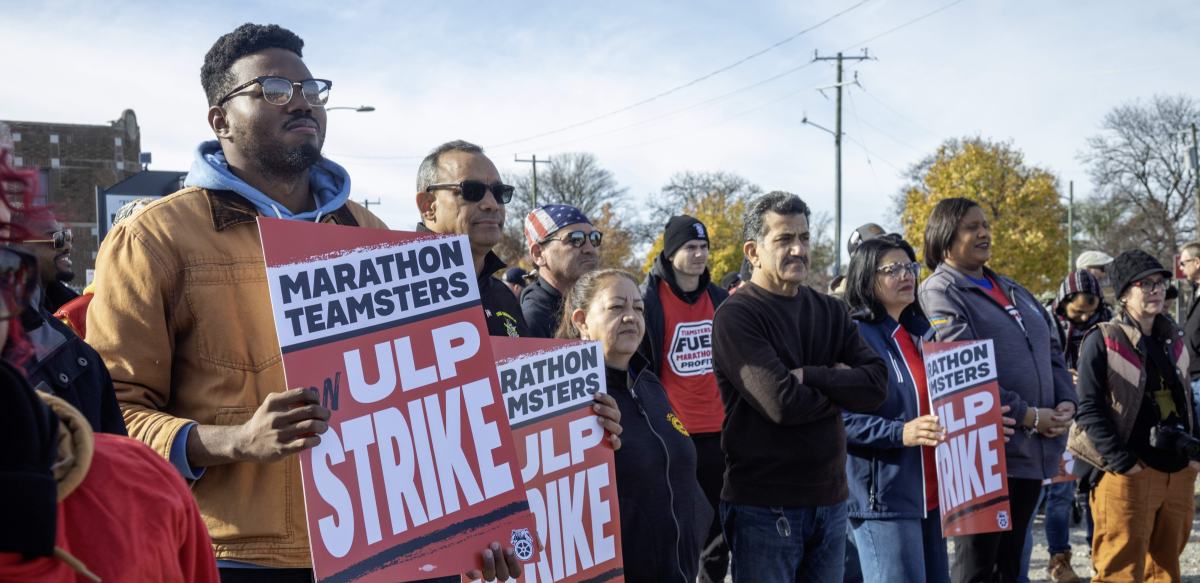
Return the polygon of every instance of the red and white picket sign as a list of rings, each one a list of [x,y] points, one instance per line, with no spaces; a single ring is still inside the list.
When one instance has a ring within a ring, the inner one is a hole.
[[[537,526],[537,533],[545,548],[539,561],[524,564],[522,583],[624,582],[614,451],[592,409],[594,393],[606,391],[602,343],[596,342],[492,337],[492,342],[505,404],[516,441],[522,479]]]
[[[299,455],[312,558],[319,582],[397,582],[461,574],[482,567],[481,553],[488,543],[527,540],[534,521],[520,481],[520,468],[503,403],[467,238],[259,218],[273,309],[288,387],[331,388],[329,429],[318,446]]]
[[[939,485],[939,503],[944,537],[1012,530],[1002,424],[993,340],[938,343],[923,342],[923,350],[932,409],[946,429],[946,440],[935,448]]]

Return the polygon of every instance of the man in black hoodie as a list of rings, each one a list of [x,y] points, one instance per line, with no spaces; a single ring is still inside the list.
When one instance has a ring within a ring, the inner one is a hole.
[[[502,184],[497,169],[479,146],[457,139],[438,146],[423,161],[418,170],[416,203],[422,219],[415,231],[468,236],[478,280],[479,291],[490,336],[526,337],[530,334],[517,299],[507,285],[492,274],[508,267],[491,249],[501,241],[505,215],[505,206],[511,199],[514,187]]]
[[[670,217],[663,235],[663,249],[643,283],[642,292],[645,309],[646,330],[639,352],[649,360],[652,371],[661,379],[675,416],[692,439],[697,451],[697,478],[710,504],[715,508],[719,505],[726,460],[720,446],[721,426],[724,419],[724,411],[712,366],[712,321],[716,308],[729,297],[727,292],[712,282],[707,264],[709,253],[709,238],[704,224],[694,217],[682,215]],[[719,518],[714,515],[700,555],[700,583],[723,582],[728,568],[729,549],[724,541]]]

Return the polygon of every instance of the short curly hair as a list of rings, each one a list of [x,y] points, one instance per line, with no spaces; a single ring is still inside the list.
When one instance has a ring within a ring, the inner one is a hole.
[[[238,60],[246,56],[271,48],[278,48],[290,51],[301,57],[304,41],[296,34],[275,24],[261,25],[246,23],[233,31],[220,37],[214,44],[205,56],[201,71],[201,81],[210,106],[214,106],[237,82],[230,74],[231,67]]]

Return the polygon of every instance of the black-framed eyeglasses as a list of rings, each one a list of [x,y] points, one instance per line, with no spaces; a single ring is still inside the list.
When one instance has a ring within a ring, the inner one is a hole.
[[[603,233],[599,231],[591,231],[589,234],[582,231],[575,231],[558,237],[548,237],[539,242],[543,244],[549,241],[556,240],[561,241],[575,248],[581,248],[585,242],[590,242],[594,248],[600,248],[603,238]]]
[[[57,250],[61,250],[66,247],[67,244],[71,244],[73,240],[72,229],[64,229],[53,233],[51,239],[39,240],[26,240],[25,243],[53,243],[54,249]]]
[[[0,320],[7,320],[20,314],[24,307],[28,305],[34,290],[34,278],[37,272],[37,256],[26,250],[9,245],[2,245],[0,249]]]
[[[258,83],[261,86],[263,97],[267,102],[276,105],[284,105],[290,102],[293,96],[293,88],[298,85],[306,102],[315,107],[324,107],[328,100],[332,82],[324,79],[307,79],[299,81],[293,81],[285,77],[271,76],[260,76],[238,86],[228,93],[218,101],[217,106],[221,105],[239,91]]]
[[[903,279],[906,275],[916,279],[919,275],[921,271],[921,264],[916,262],[906,263],[900,263],[898,262],[878,267],[876,272],[882,272],[895,279]]]
[[[1143,293],[1153,293],[1159,291],[1165,291],[1169,286],[1169,281],[1165,279],[1155,281],[1145,280],[1134,282],[1130,285],[1141,288]]]
[[[430,191],[440,188],[458,188],[463,199],[469,202],[478,202],[482,200],[489,189],[500,204],[508,204],[511,200],[516,187],[498,182],[488,184],[481,181],[468,180],[457,183],[445,183],[429,185],[425,191]]]
[[[1186,264],[1199,258],[1200,258],[1200,257],[1193,257],[1189,258],[1181,258],[1178,263],[1179,266],[1182,267],[1186,265]]]

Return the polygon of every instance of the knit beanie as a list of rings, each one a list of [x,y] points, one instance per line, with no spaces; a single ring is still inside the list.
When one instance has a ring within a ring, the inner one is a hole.
[[[1132,284],[1150,275],[1157,273],[1163,274],[1164,278],[1169,279],[1173,276],[1172,272],[1164,268],[1160,262],[1151,255],[1141,250],[1136,249],[1123,252],[1116,257],[1108,269],[1116,298],[1120,299]]]
[[[52,468],[57,456],[58,418],[42,401],[19,372],[6,362],[0,361],[0,425],[0,440],[5,444],[0,450],[0,518],[0,552],[42,557],[54,556],[57,518],[57,484]]]
[[[664,231],[663,238],[663,256],[669,259],[672,255],[690,241],[697,240],[709,241],[706,228],[702,222],[695,218],[687,215],[678,215],[670,218]]]

